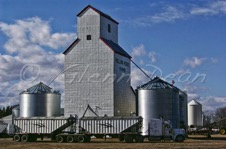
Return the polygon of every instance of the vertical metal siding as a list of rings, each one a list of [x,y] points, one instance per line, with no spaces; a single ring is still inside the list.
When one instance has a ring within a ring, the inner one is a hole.
[[[40,116],[47,117],[60,116],[60,100],[61,96],[60,94],[50,93],[35,93],[31,94],[23,93],[22,95],[21,93],[20,106],[20,117],[27,117],[27,118],[31,117]]]
[[[67,123],[67,118],[54,118],[52,119],[48,118],[44,118],[32,117],[34,118],[21,119],[19,118],[14,120],[16,126],[22,129],[20,130],[25,133],[36,133],[49,134],[58,128]]]
[[[120,118],[104,117],[100,117],[98,118],[83,118],[79,120],[79,125],[87,131],[92,134],[117,134],[128,128],[133,125],[140,121],[140,117],[134,117]]]

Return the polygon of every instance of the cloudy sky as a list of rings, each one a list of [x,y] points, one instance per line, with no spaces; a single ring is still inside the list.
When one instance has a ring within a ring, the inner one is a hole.
[[[76,39],[77,31],[77,23],[76,14],[89,4],[111,16],[119,22],[119,44],[132,56],[134,61],[147,73],[152,76],[158,76],[169,82],[174,80],[176,86],[183,90],[187,91],[190,100],[195,99],[203,104],[203,110],[214,110],[219,107],[226,106],[226,93],[225,89],[226,79],[225,75],[226,69],[226,1],[220,0],[188,0],[184,1],[178,0],[167,1],[161,0],[142,0],[138,1],[124,0],[88,0],[84,1],[80,0],[5,0],[0,0],[0,106],[16,105],[19,101],[19,93],[25,89],[34,85],[41,81],[47,84],[63,69],[64,63],[64,55],[61,53]],[[134,88],[149,81],[135,66],[132,66],[132,84]],[[64,75],[60,74],[57,78],[50,86],[57,90],[60,90],[64,98]]]

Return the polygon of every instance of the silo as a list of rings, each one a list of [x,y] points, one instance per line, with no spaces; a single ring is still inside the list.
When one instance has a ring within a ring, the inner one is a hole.
[[[41,116],[45,117],[60,116],[60,101],[61,95],[59,92],[53,91],[51,90],[53,89],[41,82],[40,83],[20,93],[20,117],[26,117]]]
[[[185,92],[181,91],[179,93],[179,109],[180,113],[179,111],[180,115],[180,127],[182,128],[186,128],[188,125],[187,108],[187,94]]]
[[[193,127],[199,127],[203,125],[202,120],[202,105],[198,102],[195,100],[193,100],[189,102],[188,105],[188,126]]]
[[[174,128],[178,128],[180,124],[179,107],[179,89],[157,77],[142,86],[141,86],[137,88],[138,94],[138,116],[142,116],[143,118],[143,126],[142,135],[148,135],[148,131],[149,127],[148,125],[150,121],[150,119],[154,118],[158,118],[162,117],[166,120],[170,120]]]
[[[19,105],[15,105],[17,106],[13,107],[12,111],[12,115],[13,119],[19,117],[20,115],[20,109]]]

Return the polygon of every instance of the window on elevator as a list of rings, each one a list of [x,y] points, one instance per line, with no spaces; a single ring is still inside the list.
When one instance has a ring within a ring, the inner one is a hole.
[[[110,34],[111,30],[111,26],[112,25],[108,24],[108,31]]]
[[[87,35],[87,40],[91,40],[91,35]]]

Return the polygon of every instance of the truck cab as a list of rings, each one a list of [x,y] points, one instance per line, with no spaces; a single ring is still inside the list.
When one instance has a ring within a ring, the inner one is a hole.
[[[183,142],[185,139],[185,130],[183,129],[176,128],[172,128],[172,126],[169,121],[165,121],[162,119],[154,119],[154,118],[150,120],[148,126],[149,124],[149,129],[148,138],[151,142],[151,140],[157,140],[155,139],[162,140],[172,140],[178,142]]]

